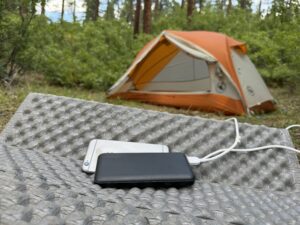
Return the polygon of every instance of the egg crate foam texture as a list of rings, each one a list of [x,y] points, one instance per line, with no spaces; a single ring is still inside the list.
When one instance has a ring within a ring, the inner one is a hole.
[[[16,146],[31,150],[35,150],[50,154],[83,161],[89,143],[93,138],[101,139],[140,142],[167,145],[174,152],[183,152],[190,156],[202,157],[215,150],[228,147],[234,142],[235,136],[234,122],[221,121],[153,111],[82,100],[43,94],[31,93],[26,98],[1,134],[0,141],[11,146]],[[197,180],[208,182],[270,190],[285,191],[300,191],[300,172],[297,157],[295,153],[280,149],[269,149],[265,151],[246,153],[230,153],[219,159],[193,167]],[[287,130],[240,123],[239,127],[242,138],[239,148],[246,148],[274,144],[293,146]]]
[[[141,189],[136,188],[124,189],[103,188],[93,184],[93,175],[87,175],[80,170],[82,160],[47,154],[40,151],[33,151],[10,146],[0,143],[0,181],[1,185],[0,194],[0,224],[38,224],[150,224],[234,224],[300,224],[300,192],[284,192],[260,190],[251,188],[230,186],[196,181],[192,187],[178,189],[174,188],[162,189],[147,188]]]

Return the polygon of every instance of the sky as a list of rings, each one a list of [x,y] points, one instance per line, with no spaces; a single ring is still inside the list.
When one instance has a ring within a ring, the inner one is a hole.
[[[51,20],[55,21],[59,20],[61,16],[62,0],[48,0],[46,4],[45,10],[46,12],[46,16],[50,18]],[[73,7],[74,0],[65,0],[65,8],[64,19],[67,21],[72,21],[73,19],[72,11],[74,6]],[[76,14],[77,20],[81,20],[84,18],[85,10],[84,0],[76,0]],[[37,7],[37,12],[39,13],[41,12],[41,8],[39,4]]]
[[[56,21],[60,19],[61,13],[62,0],[48,0],[46,6],[46,16],[50,18],[51,20]],[[85,15],[85,10],[86,12],[84,0],[76,0],[76,14],[77,20],[81,20],[84,19]],[[73,19],[72,13],[74,0],[65,0],[65,8],[64,19],[67,21],[72,21]],[[272,0],[262,0],[262,10],[267,10],[268,6],[270,6]],[[257,9],[260,0],[253,0],[253,5],[252,7],[254,11]],[[106,4],[104,4],[102,0],[101,2],[101,6],[105,8],[106,8]],[[39,4],[37,7],[37,11],[40,12],[41,8]],[[233,0],[233,4],[237,4],[235,2],[237,1]],[[180,0],[175,0],[178,1],[182,1]]]

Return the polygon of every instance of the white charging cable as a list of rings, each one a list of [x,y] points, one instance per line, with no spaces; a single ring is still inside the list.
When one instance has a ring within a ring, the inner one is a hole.
[[[241,139],[239,132],[238,122],[236,118],[231,118],[226,121],[228,121],[233,120],[235,125],[235,131],[236,135],[234,143],[228,148],[225,149],[221,149],[211,153],[202,158],[189,156],[187,157],[190,164],[191,165],[198,165],[203,162],[206,162],[214,160],[219,158],[230,152],[232,150],[240,143]]]
[[[279,148],[288,150],[293,151],[300,154],[300,150],[298,150],[294,148],[282,145],[270,145],[252,148],[244,149],[234,149],[241,140],[241,137],[239,133],[239,128],[238,123],[236,118],[231,118],[226,121],[232,120],[234,121],[235,127],[236,137],[234,143],[228,148],[224,149],[220,149],[209,154],[202,158],[190,156],[187,157],[190,165],[198,165],[204,162],[212,161],[224,156],[224,155],[229,153],[230,152],[249,152],[261,150],[266,150],[272,148]],[[288,130],[295,127],[300,128],[300,125],[291,125],[286,128],[286,130]]]
[[[296,128],[294,127],[300,128],[300,125],[296,124],[295,125],[291,125],[284,129],[288,130],[292,128]]]

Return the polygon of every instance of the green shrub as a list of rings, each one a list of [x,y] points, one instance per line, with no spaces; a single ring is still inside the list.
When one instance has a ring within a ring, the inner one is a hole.
[[[117,20],[108,20],[100,19],[96,22],[74,23],[52,23],[42,16],[36,16],[30,26],[28,39],[17,58],[17,64],[25,70],[31,70],[43,74],[47,80],[53,83],[62,85],[79,86],[90,88],[106,89],[110,86],[126,71],[138,51],[155,35],[166,29],[187,30],[206,30],[224,33],[237,39],[246,42],[248,46],[248,54],[260,72],[267,82],[282,84],[299,82],[300,78],[300,17],[293,17],[288,21],[282,20],[271,14],[261,18],[257,14],[235,8],[231,10],[229,14],[212,6],[207,6],[200,12],[194,12],[191,24],[186,22],[186,9],[182,9],[175,2],[172,7],[165,9],[153,22],[153,35],[139,35],[137,39],[133,39],[132,26],[121,19]],[[19,39],[15,33],[20,19],[12,13],[1,22],[1,37],[9,36],[14,38],[4,43],[0,52],[0,60],[3,60]],[[0,66],[0,73],[6,69]]]
[[[19,47],[23,44],[20,35],[19,31],[20,27],[20,19],[17,14],[7,12],[3,10],[0,14],[2,13],[0,21],[0,82],[7,79],[6,74],[7,76],[7,71],[6,67],[10,57],[13,51],[17,46]]]
[[[133,39],[131,27],[127,23],[120,21],[113,21],[99,20],[96,22],[87,22],[82,24],[76,23],[65,23],[61,24],[55,23],[50,23],[43,17],[39,17],[34,20],[30,29],[30,43],[22,53],[19,58],[24,68],[43,73],[48,80],[53,83],[63,85],[81,86],[89,88],[97,88],[106,89],[114,83],[126,70],[137,52],[145,42],[150,39],[146,37],[141,37],[136,40]]]

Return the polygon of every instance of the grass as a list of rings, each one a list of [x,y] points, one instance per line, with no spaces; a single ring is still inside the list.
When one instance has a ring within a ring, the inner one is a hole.
[[[228,117],[220,114],[209,113],[191,110],[171,108],[169,107],[157,106],[130,101],[118,100],[106,100],[104,91],[90,90],[79,88],[62,87],[50,85],[44,82],[42,78],[34,77],[34,79],[22,79],[18,85],[10,88],[0,87],[0,132],[4,127],[28,93],[33,92],[46,93],[83,99],[122,105],[160,111],[166,111],[172,113],[177,113],[208,118],[223,119]],[[290,93],[287,88],[271,88],[270,90],[275,99],[278,101],[278,108],[275,112],[252,116],[241,116],[237,117],[239,121],[253,124],[257,124],[280,128],[284,128],[292,124],[300,124],[299,111],[300,113],[300,89],[295,90],[293,94]],[[300,148],[300,131],[296,129],[291,131],[294,143],[297,148]]]

